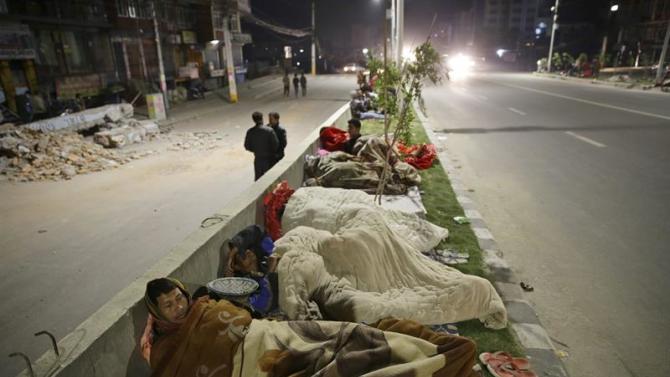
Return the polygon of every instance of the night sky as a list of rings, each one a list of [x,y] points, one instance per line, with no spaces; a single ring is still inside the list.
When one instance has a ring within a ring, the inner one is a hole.
[[[362,60],[361,47],[369,47],[374,50],[381,49],[383,38],[383,0],[316,0],[317,35],[320,47],[319,53],[331,60]],[[445,23],[452,21],[460,11],[468,11],[476,0],[405,0],[405,45],[416,45],[427,37],[433,16],[437,15],[436,25],[433,31],[439,33]],[[258,17],[266,21],[291,28],[302,29],[311,27],[311,0],[251,0],[252,11]],[[246,23],[244,28],[252,33],[255,45],[244,51],[251,59],[281,56],[281,48],[285,45],[292,45],[294,50],[304,49],[305,53],[299,59],[308,64],[310,37],[300,39],[279,35]],[[605,27],[607,20],[608,0],[562,0],[559,22],[578,23],[590,23],[598,30]]]
[[[338,54],[337,48],[345,48],[352,45],[352,25],[358,25],[359,28],[370,29],[370,39],[376,41],[379,48],[383,39],[383,0],[316,0],[317,33],[323,54]],[[445,22],[451,13],[461,10],[467,10],[471,5],[472,0],[405,0],[405,35],[408,42],[424,39],[428,34],[431,21],[436,13],[438,17],[437,23]],[[252,12],[262,20],[293,28],[309,28],[311,24],[311,0],[251,0]],[[292,45],[296,48],[308,49],[310,38],[299,39],[275,34],[251,25],[247,25],[253,36],[256,44],[264,48],[270,45]]]

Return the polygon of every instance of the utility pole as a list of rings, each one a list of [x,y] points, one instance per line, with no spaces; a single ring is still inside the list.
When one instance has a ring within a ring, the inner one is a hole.
[[[397,50],[397,0],[391,0],[391,17],[392,21],[391,32],[391,53],[395,62],[399,65]]]
[[[232,47],[232,41],[230,27],[229,15],[225,15],[223,18],[224,45],[226,62],[226,66],[229,88],[230,100],[233,104],[238,102],[238,96],[236,84],[235,69],[233,60]]]
[[[396,58],[398,62],[398,67],[400,67],[402,63],[403,48],[404,32],[404,0],[397,0],[397,18],[396,22],[397,36],[397,45]]]
[[[312,12],[311,14],[312,20],[312,32],[311,55],[311,71],[312,75],[316,75],[316,47],[315,43],[316,39],[315,14],[315,0],[312,0],[311,8]]]
[[[554,11],[551,36],[549,52],[547,66],[547,72],[551,72],[553,49],[555,37],[555,33],[557,28],[557,24],[559,5],[559,1],[561,0],[556,0],[555,6],[554,7]]]
[[[668,47],[670,40],[670,20],[668,20],[668,26],[664,40],[664,43],[658,65],[656,79],[656,84],[660,84],[664,74],[664,68]]]
[[[152,1],[151,5],[153,22],[155,38],[157,49],[157,54],[159,73],[159,80],[161,91],[163,95],[163,99],[165,108],[169,110],[169,103],[167,93],[166,79],[162,54],[162,49],[159,31],[159,27],[157,19],[155,5],[155,1]]]

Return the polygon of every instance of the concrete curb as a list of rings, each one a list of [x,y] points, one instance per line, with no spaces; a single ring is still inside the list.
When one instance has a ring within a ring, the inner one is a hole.
[[[471,219],[470,225],[483,252],[483,259],[490,273],[490,277],[494,285],[504,302],[507,310],[509,325],[524,348],[531,362],[532,368],[538,376],[559,377],[569,377],[567,372],[554,347],[548,333],[542,325],[537,314],[528,301],[524,299],[524,294],[519,285],[520,281],[507,263],[503,258],[503,254],[472,200],[468,197],[468,192],[460,179],[454,164],[435,133],[431,121],[422,114],[420,110],[415,107],[415,111],[421,121],[430,141],[437,147],[439,159],[445,172],[448,176],[455,194],[467,217]]]
[[[574,77],[563,76],[555,74],[551,74],[542,72],[533,72],[532,75],[537,77],[548,78],[557,80],[577,82],[584,84],[600,85],[602,86],[613,87],[630,90],[634,90],[647,93],[651,92],[654,93],[669,93],[656,87],[647,87],[638,83],[624,83],[610,82],[601,80],[589,79]]]

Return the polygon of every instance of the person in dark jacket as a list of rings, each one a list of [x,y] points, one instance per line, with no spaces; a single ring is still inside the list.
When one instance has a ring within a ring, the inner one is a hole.
[[[295,73],[292,82],[293,82],[295,97],[298,97],[298,92],[300,81],[297,73]]]
[[[360,132],[361,128],[361,124],[360,120],[356,119],[350,119],[348,122],[348,126],[349,140],[345,144],[344,150],[346,153],[353,154],[356,141],[360,138],[361,134]]]
[[[301,73],[300,81],[300,85],[302,90],[302,96],[306,96],[307,79],[306,78],[304,74],[305,73]]]
[[[287,72],[284,76],[283,79],[283,85],[284,95],[285,97],[289,97],[290,95],[290,80]]]
[[[255,125],[247,130],[244,145],[245,149],[254,154],[254,160],[255,180],[257,180],[273,166],[279,143],[274,131],[269,127],[263,124],[263,115],[259,112],[255,112],[251,115]]]
[[[280,161],[285,155],[285,149],[287,145],[287,134],[286,129],[282,127],[279,123],[280,115],[276,112],[270,112],[269,115],[269,122],[268,126],[274,131],[279,143],[275,158],[273,165]]]

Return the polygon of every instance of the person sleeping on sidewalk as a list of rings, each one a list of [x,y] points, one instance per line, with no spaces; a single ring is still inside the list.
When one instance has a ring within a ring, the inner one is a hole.
[[[435,332],[413,321],[388,318],[370,325],[342,322],[308,321],[292,321],[284,322],[253,319],[248,311],[226,300],[217,301],[204,296],[194,300],[178,279],[160,278],[148,282],[145,294],[145,303],[150,314],[145,331],[140,341],[143,356],[149,361],[153,377],[205,376],[229,377],[323,375],[342,377],[375,375],[442,376],[446,377],[475,376],[473,370],[476,348],[474,342],[466,338]]]

